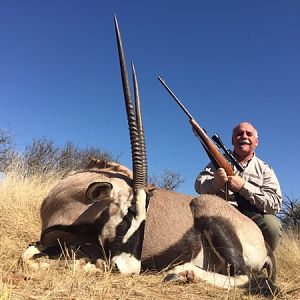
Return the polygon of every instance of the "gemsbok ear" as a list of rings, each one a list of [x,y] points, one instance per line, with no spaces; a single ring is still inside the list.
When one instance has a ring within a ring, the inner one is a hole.
[[[111,192],[113,188],[112,184],[108,182],[95,182],[91,184],[90,184],[86,191],[86,196],[89,200],[93,201],[97,201],[109,198],[111,197]]]

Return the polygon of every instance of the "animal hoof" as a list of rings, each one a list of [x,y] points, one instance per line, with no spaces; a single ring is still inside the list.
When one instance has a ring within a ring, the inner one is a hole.
[[[196,282],[197,280],[197,279],[193,271],[189,270],[181,272],[179,274],[173,273],[167,274],[163,281],[164,282],[172,282],[189,283]]]
[[[194,272],[195,271],[189,270],[182,272],[178,275],[180,275],[182,279],[182,281],[190,283],[198,281],[197,280],[196,276]]]
[[[181,281],[180,277],[176,274],[168,274],[164,277],[163,282],[176,282]]]
[[[42,253],[37,253],[33,255],[32,259],[47,258],[49,258],[49,256],[45,253],[40,252]]]

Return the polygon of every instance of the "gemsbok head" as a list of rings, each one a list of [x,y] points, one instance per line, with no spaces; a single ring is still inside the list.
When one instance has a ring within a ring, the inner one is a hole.
[[[125,102],[130,135],[133,172],[118,163],[95,161],[83,170],[72,173],[59,181],[42,203],[40,212],[42,223],[41,240],[42,252],[50,254],[64,247],[78,249],[93,262],[110,258],[122,274],[138,274],[141,270],[168,270],[164,281],[190,281],[194,279],[200,279],[221,287],[237,286],[246,283],[253,272],[267,268],[269,279],[275,281],[275,262],[273,254],[266,245],[261,232],[255,223],[243,215],[225,201],[213,195],[202,195],[195,198],[172,191],[157,189],[149,192],[147,181],[147,171],[146,152],[137,81],[133,64],[132,69],[134,86],[135,104],[132,104],[124,53],[118,23],[115,16],[115,25]]]

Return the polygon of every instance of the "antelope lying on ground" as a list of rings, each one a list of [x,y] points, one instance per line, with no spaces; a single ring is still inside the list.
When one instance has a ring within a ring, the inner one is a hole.
[[[122,77],[128,122],[129,126],[132,152],[133,173],[125,167],[115,163],[103,163],[94,161],[87,169],[70,174],[58,183],[44,200],[41,207],[42,232],[41,237],[42,247],[47,254],[51,250],[59,250],[63,247],[72,247],[83,252],[94,262],[100,259],[110,258],[122,274],[139,274],[141,269],[161,270],[169,269],[165,281],[177,280],[184,281],[200,279],[221,287],[240,285],[246,283],[251,272],[267,267],[269,279],[275,281],[275,263],[273,253],[267,250],[261,231],[254,223],[222,199],[212,195],[202,195],[193,199],[191,196],[160,189],[150,191],[147,182],[147,169],[144,138],[140,111],[138,87],[134,67],[133,72],[135,92],[135,109],[132,105],[123,49],[117,22],[115,21]]]

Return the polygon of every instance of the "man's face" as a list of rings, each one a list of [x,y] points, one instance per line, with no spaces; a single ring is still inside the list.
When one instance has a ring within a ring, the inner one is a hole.
[[[256,129],[250,124],[245,122],[243,122],[238,125],[233,132],[232,139],[232,143],[234,147],[234,152],[240,156],[243,157],[254,153],[254,150],[258,144],[258,138]]]

